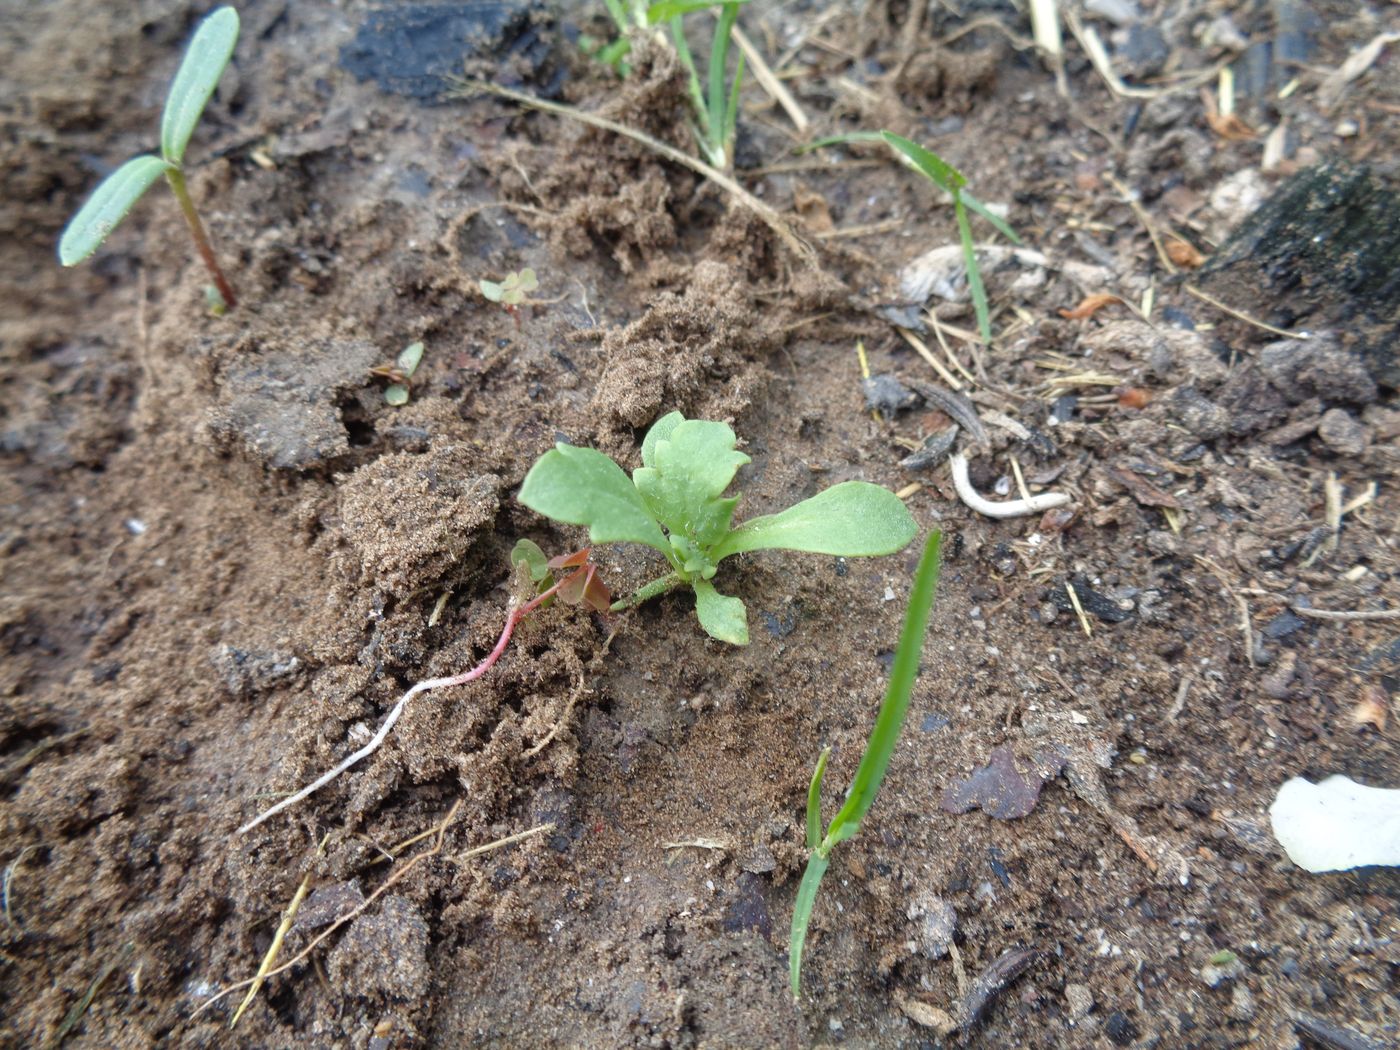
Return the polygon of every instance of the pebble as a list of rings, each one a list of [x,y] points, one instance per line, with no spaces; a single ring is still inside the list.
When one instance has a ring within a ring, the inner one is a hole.
[[[1088,1015],[1094,1005],[1094,1001],[1091,991],[1086,985],[1071,983],[1065,986],[1064,993],[1068,1009],[1068,1016],[1071,1023],[1076,1023]]]
[[[1257,1012],[1257,1007],[1255,997],[1248,987],[1244,983],[1239,983],[1234,986],[1231,1004],[1229,1008],[1229,1016],[1234,1020],[1246,1022],[1253,1020]]]
[[[1345,410],[1340,408],[1332,408],[1323,414],[1318,424],[1317,433],[1322,442],[1332,451],[1342,455],[1360,455],[1370,443],[1366,427]]]
[[[1234,980],[1243,974],[1245,969],[1243,964],[1236,956],[1227,962],[1219,963],[1209,962],[1204,965],[1199,972],[1201,980],[1209,987],[1216,988],[1225,982]]]

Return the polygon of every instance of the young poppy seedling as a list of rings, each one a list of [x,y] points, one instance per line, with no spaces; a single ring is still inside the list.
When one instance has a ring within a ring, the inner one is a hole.
[[[887,489],[858,480],[839,483],[777,514],[760,516],[733,528],[730,523],[740,496],[723,497],[739,468],[750,458],[736,450],[736,435],[726,423],[686,419],[677,411],[658,419],[645,436],[641,451],[643,465],[629,478],[615,462],[599,451],[560,443],[536,462],[523,481],[518,499],[529,508],[563,523],[587,526],[592,543],[631,542],[653,547],[664,555],[672,570],[611,607],[617,611],[684,585],[693,589],[700,626],[715,639],[738,645],[748,644],[747,613],[742,600],[720,594],[712,583],[721,561],[732,555],[766,549],[783,549],[847,557],[888,555],[904,548],[917,532],[914,520],[900,499]]]
[[[403,350],[392,365],[381,365],[370,369],[370,374],[390,381],[391,385],[384,390],[384,401],[391,406],[398,407],[408,403],[410,392],[410,381],[421,361],[424,351],[424,344],[420,341],[416,341]]]
[[[184,159],[187,144],[234,50],[240,28],[239,16],[232,7],[221,7],[202,22],[191,41],[168,94],[161,124],[161,156],[146,154],[127,161],[100,184],[64,230],[59,246],[59,258],[63,266],[73,266],[91,256],[156,180],[164,175],[177,199],[199,253],[211,275],[224,309],[236,306],[236,295],[218,264],[214,251],[186,186]],[[211,297],[212,308],[218,313],[219,302]]]
[[[528,294],[538,288],[538,283],[534,269],[526,268],[518,272],[510,272],[501,283],[482,279],[478,282],[480,290],[485,298],[489,301],[500,303],[514,319],[518,330],[521,325],[519,307],[528,301]]]

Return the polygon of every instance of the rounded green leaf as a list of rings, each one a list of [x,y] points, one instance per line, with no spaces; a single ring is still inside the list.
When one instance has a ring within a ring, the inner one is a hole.
[[[710,636],[733,645],[745,645],[749,643],[746,608],[740,599],[719,594],[710,582],[698,578],[691,581],[696,597],[696,612],[702,627]]]
[[[410,398],[410,390],[402,384],[392,384],[384,390],[384,399],[387,404],[394,407],[399,407],[407,404]]]
[[[405,377],[411,377],[421,362],[424,352],[424,345],[420,340],[408,345],[398,356],[396,360],[396,367]]]
[[[59,257],[63,266],[72,266],[92,255],[144,193],[169,167],[165,161],[152,155],[142,155],[126,162],[101,183],[66,227],[59,243]]]
[[[215,11],[202,22],[190,42],[181,65],[171,85],[162,119],[161,138],[162,154],[167,161],[177,166],[181,165],[188,142],[233,52],[240,30],[239,16],[234,8],[226,6]]]
[[[774,548],[849,557],[891,554],[905,547],[915,535],[916,526],[912,516],[899,498],[887,489],[865,482],[851,481],[836,485],[778,514],[755,518],[739,526],[711,551],[711,557],[716,563],[725,557],[742,552]]]

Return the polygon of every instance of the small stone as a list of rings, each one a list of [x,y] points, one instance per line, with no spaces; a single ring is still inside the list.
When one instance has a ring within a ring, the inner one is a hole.
[[[1369,443],[1369,436],[1365,426],[1344,409],[1334,408],[1324,413],[1318,424],[1317,433],[1322,442],[1332,451],[1344,455],[1360,455],[1366,448]]]
[[[952,1033],[957,1027],[957,1023],[948,1012],[940,1008],[909,997],[901,992],[895,992],[895,1001],[902,1012],[914,1023],[932,1030],[936,1035],[941,1037]]]
[[[1247,1022],[1253,1020],[1257,1012],[1256,999],[1245,983],[1237,983],[1234,987],[1232,994],[1232,1000],[1228,1011],[1231,1018],[1238,1021]]]
[[[1351,138],[1356,136],[1359,132],[1359,126],[1357,122],[1348,118],[1339,122],[1334,129],[1334,133],[1337,137],[1344,138]]]
[[[1199,971],[1200,978],[1209,987],[1216,988],[1227,981],[1232,981],[1241,976],[1245,971],[1244,964],[1236,957],[1232,955],[1226,962],[1207,962]]]
[[[1068,1009],[1068,1016],[1071,1023],[1076,1023],[1088,1015],[1095,1003],[1091,992],[1087,985],[1071,983],[1065,986],[1064,993]]]
[[[1116,1046],[1129,1046],[1139,1038],[1140,1033],[1137,1027],[1127,1016],[1120,1012],[1113,1012],[1106,1020],[1104,1026],[1104,1033]]]
[[[937,960],[947,954],[957,926],[957,914],[952,905],[938,895],[925,890],[910,901],[906,913],[908,918],[917,922],[914,936],[918,951],[930,960]]]

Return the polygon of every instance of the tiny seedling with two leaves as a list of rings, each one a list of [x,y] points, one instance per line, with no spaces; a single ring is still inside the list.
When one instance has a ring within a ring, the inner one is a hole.
[[[218,294],[210,297],[216,312],[236,306],[236,297],[220,266],[187,188],[184,159],[189,140],[234,50],[240,28],[239,16],[232,7],[221,7],[205,19],[194,34],[168,94],[161,123],[161,156],[146,154],[127,161],[100,184],[64,230],[59,245],[59,257],[63,266],[73,266],[91,256],[156,180],[163,174],[177,199],[199,253],[211,275]]]
[[[370,375],[390,380],[390,385],[384,390],[384,400],[389,406],[397,407],[407,404],[410,398],[411,380],[422,359],[425,347],[421,341],[416,341],[407,346],[397,357],[392,365],[381,365],[370,369]]]
[[[748,456],[736,450],[736,435],[726,423],[686,419],[678,411],[658,419],[645,436],[641,453],[643,465],[629,478],[615,462],[597,450],[560,443],[536,462],[522,484],[518,499],[528,507],[557,521],[588,527],[592,544],[630,542],[651,547],[665,556],[670,571],[640,588],[633,596],[613,604],[613,610],[626,608],[678,587],[689,586],[694,592],[699,623],[710,636],[738,646],[748,643],[747,612],[742,600],[720,594],[712,582],[722,561],[735,554],[766,549],[784,549],[845,557],[890,555],[908,545],[917,528],[903,502],[887,489],[857,480],[837,484],[777,514],[760,516],[734,527],[731,520],[740,497],[723,495]]]

